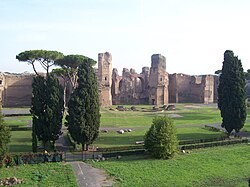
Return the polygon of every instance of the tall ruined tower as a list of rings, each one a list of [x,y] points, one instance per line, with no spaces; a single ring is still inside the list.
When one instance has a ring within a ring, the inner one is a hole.
[[[98,78],[99,96],[101,106],[111,106],[112,104],[111,88],[112,80],[112,55],[108,52],[104,52],[106,53],[99,53],[98,56]]]
[[[149,79],[149,104],[156,105],[161,105],[168,104],[168,85],[169,81],[168,78],[168,74],[166,71],[166,58],[160,54],[155,54],[151,56],[151,65]]]

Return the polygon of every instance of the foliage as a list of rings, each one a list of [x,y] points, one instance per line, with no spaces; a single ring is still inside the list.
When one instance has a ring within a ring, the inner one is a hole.
[[[10,131],[9,127],[7,127],[3,120],[2,112],[1,111],[1,107],[0,109],[0,163],[2,162],[3,158],[7,151],[7,146],[10,141],[11,136],[10,135]]]
[[[222,126],[226,129],[228,133],[231,133],[234,129],[237,133],[243,127],[246,119],[246,86],[245,79],[241,62],[234,54],[232,51],[227,50],[224,54],[224,59],[223,63],[222,72],[219,79],[218,94],[218,107],[221,112],[222,122]]]
[[[250,175],[250,164],[249,153],[250,149],[249,145],[239,145],[237,146],[227,146],[204,149],[192,150],[191,154],[181,154],[176,156],[175,159],[164,160],[154,159],[150,159],[144,156],[123,157],[118,161],[115,159],[110,159],[104,162],[91,162],[96,167],[104,169],[119,182],[121,187],[138,186],[198,186],[202,187],[213,186],[248,186],[247,181]]]
[[[70,82],[73,89],[77,88],[76,87],[77,77],[77,72],[79,65],[83,63],[87,60],[89,64],[90,62],[92,66],[96,64],[96,60],[95,62],[93,59],[86,57],[82,55],[66,55],[68,56],[64,56],[64,58],[59,59],[55,61],[56,64],[62,67],[61,69],[55,70],[56,71],[54,72],[63,77],[67,77],[67,78]],[[65,79],[66,81],[66,78]]]
[[[78,71],[78,85],[72,94],[68,106],[68,116],[66,117],[68,129],[71,136],[78,144],[82,144],[82,146],[91,144],[97,137],[98,135],[100,123],[99,99],[98,94],[97,82],[93,68],[91,63],[92,62],[85,58],[84,63],[80,64]]]
[[[53,75],[49,75],[47,79],[41,76],[34,77],[32,86],[33,88],[32,104],[31,111],[33,122],[33,129],[32,129],[35,133],[39,141],[42,141],[46,149],[51,142],[54,146],[55,140],[58,139],[61,132],[63,113],[63,92],[58,80]]]
[[[248,69],[247,72],[244,72],[246,80],[250,80],[250,69]]]
[[[214,74],[218,74],[217,75],[221,74],[222,70],[216,70]]]
[[[38,73],[35,67],[35,62],[39,62],[42,67],[46,70],[48,77],[49,72],[49,68],[54,65],[56,60],[63,58],[64,55],[61,53],[56,51],[38,50],[28,50],[30,51],[26,51],[22,52],[16,56],[16,59],[23,62],[27,62],[32,65],[34,71],[38,76]]]
[[[173,124],[173,120],[169,118],[166,116],[162,117],[157,117],[153,119],[153,123],[149,130],[145,135],[145,147],[146,149],[153,157],[158,158],[167,159],[173,157],[176,152],[177,152],[178,140],[176,134],[176,130]]]

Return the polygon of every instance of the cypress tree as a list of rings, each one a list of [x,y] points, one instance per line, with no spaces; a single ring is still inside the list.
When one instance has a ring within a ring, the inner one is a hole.
[[[32,87],[33,87],[32,106],[31,111],[33,122],[32,135],[33,151],[37,150],[36,149],[36,140],[42,141],[45,149],[48,149],[50,145],[54,146],[56,140],[58,139],[61,132],[63,113],[63,88],[59,85],[59,81],[53,75],[49,75],[46,80],[43,76],[38,76],[34,77]]]
[[[86,149],[97,137],[99,132],[100,121],[99,100],[97,82],[93,67],[90,59],[85,59],[83,63],[79,65],[78,72],[78,78],[77,83],[78,83],[76,88],[73,92],[69,101],[68,108],[68,115],[66,118],[68,129],[71,136],[78,144],[82,144],[82,149],[84,149],[84,145],[86,145]]]
[[[234,130],[238,133],[244,125],[246,118],[246,102],[245,104],[246,98],[246,85],[243,68],[242,69],[241,59],[240,61],[236,55],[235,57],[233,51],[227,50],[224,54],[224,59],[223,63],[222,70],[219,80],[218,93],[218,107],[221,111],[222,123],[222,127],[226,129],[229,134]]]
[[[44,77],[41,76],[37,76],[33,78],[32,89],[32,106],[30,112],[31,110],[32,118],[32,148],[33,152],[36,152],[37,150],[37,139],[41,141],[42,139],[43,141],[44,146],[46,141],[47,140],[43,140],[43,134],[45,134],[44,131],[43,124],[45,124],[44,118],[45,104],[45,92],[46,88],[45,81]]]

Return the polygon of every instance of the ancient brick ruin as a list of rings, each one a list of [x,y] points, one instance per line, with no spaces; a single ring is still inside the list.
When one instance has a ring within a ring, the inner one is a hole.
[[[151,56],[151,67],[143,67],[141,73],[137,73],[134,69],[127,70],[129,69],[124,68],[121,77],[118,73],[117,69],[112,69],[112,56],[109,52],[98,54],[98,68],[96,72],[98,83],[100,102],[103,106],[109,106],[113,104],[141,104],[162,105],[170,103],[210,103],[217,102],[217,96],[218,76],[212,75],[193,76],[182,74],[168,74],[166,68],[166,58],[158,53]],[[9,107],[30,106],[31,104],[33,74],[20,74],[0,73],[0,96],[4,107]]]

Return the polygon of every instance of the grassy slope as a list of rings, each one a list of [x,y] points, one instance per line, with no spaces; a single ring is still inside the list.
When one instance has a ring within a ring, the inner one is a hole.
[[[72,187],[77,186],[76,181],[76,179],[74,175],[70,165],[66,165],[62,163],[46,163],[46,164],[24,165],[18,167],[2,168],[0,170],[0,178],[12,177],[14,176],[18,178],[23,179],[25,183],[19,186],[26,186],[28,187],[33,186],[46,187],[51,186],[55,187],[68,186]],[[41,181],[40,182],[38,176],[42,177]]]
[[[226,187],[235,186],[247,186],[247,181],[250,175],[250,145],[238,145],[236,146],[227,146],[215,148],[204,149],[193,151],[191,154],[179,155],[175,158],[171,160],[158,160],[141,157],[124,157],[120,160],[110,160],[103,162],[99,162],[93,163],[94,166],[102,168],[108,171],[111,175],[116,177],[121,186],[146,186],[160,186],[158,187],[167,186],[228,186]]]

